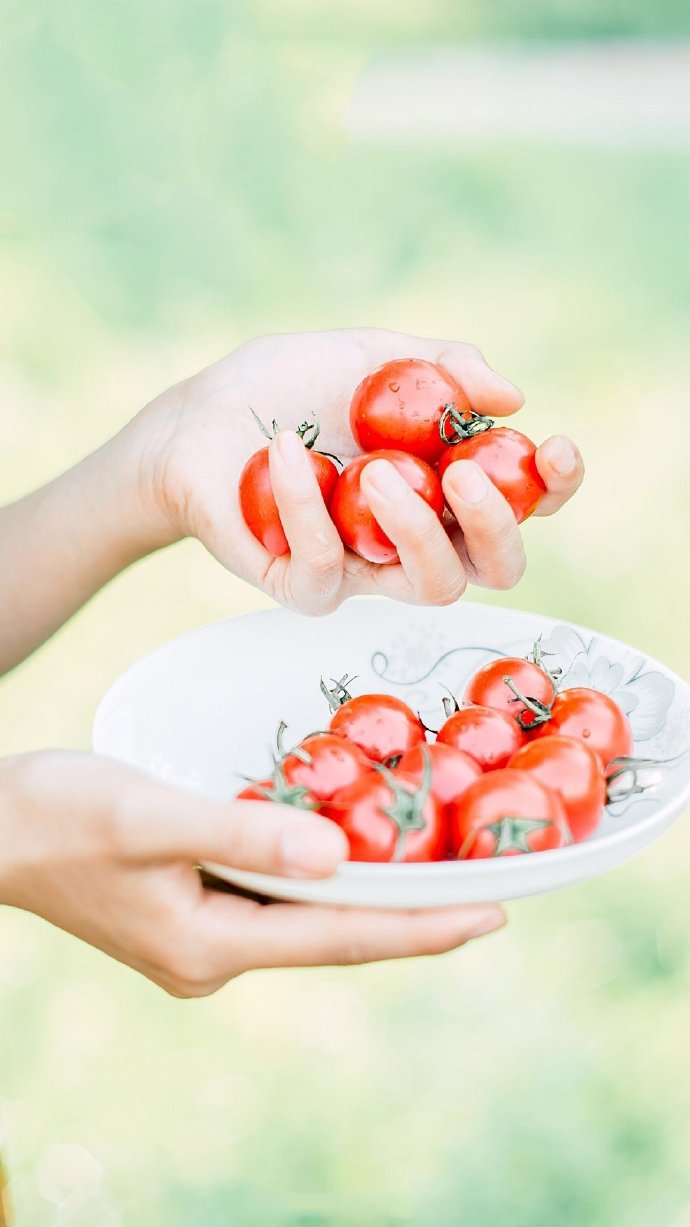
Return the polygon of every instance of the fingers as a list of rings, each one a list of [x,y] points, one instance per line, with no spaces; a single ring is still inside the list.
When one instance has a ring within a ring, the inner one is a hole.
[[[209,945],[213,950],[218,975],[225,962],[235,975],[239,950],[244,964],[242,969],[324,965],[351,965],[382,960],[443,953],[505,925],[505,914],[494,904],[416,911],[386,911],[281,905],[244,911],[242,921],[235,910],[231,929],[226,920],[228,901],[223,895],[208,895],[205,906]]]
[[[461,342],[420,338],[378,329],[361,329],[359,333],[366,350],[371,369],[395,358],[418,357],[440,364],[456,379],[465,393],[473,409],[481,413],[503,416],[513,414],[523,406],[524,397],[520,389],[490,367],[479,350],[473,345]]]
[[[328,819],[298,808],[258,801],[236,801],[224,804],[190,796],[131,773],[132,777],[127,783],[123,782],[116,812],[116,846],[125,859],[170,861],[184,859],[193,864],[204,860],[253,871],[295,877],[323,877],[331,875],[348,854],[347,840],[341,829]]]
[[[438,517],[425,501],[413,491],[391,463],[378,459],[365,466],[361,476],[361,488],[377,521],[396,547],[403,570],[417,601],[428,604],[441,605],[454,603],[466,589],[466,578],[462,565]]]
[[[289,583],[289,600],[305,613],[321,613],[332,607],[337,598],[342,578],[344,551],[338,532],[329,516],[305,447],[295,432],[286,431],[280,433],[271,445],[269,455],[271,483],[284,531],[290,548]]]
[[[446,498],[462,530],[465,549],[474,570],[477,582],[492,589],[506,589],[514,586],[523,575],[525,568],[525,553],[520,533],[512,509],[481,468],[472,461],[457,461],[450,465],[444,476],[443,485]]]
[[[553,436],[544,442],[537,450],[535,460],[541,476],[547,488],[547,492],[542,498],[535,512],[539,516],[550,515],[559,510],[574,494],[581,484],[584,476],[584,465],[581,455],[573,442],[564,436]]]

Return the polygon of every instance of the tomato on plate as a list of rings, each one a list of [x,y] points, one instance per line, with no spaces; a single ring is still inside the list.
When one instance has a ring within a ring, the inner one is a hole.
[[[559,692],[552,704],[548,721],[539,725],[534,734],[535,738],[556,735],[572,738],[584,742],[600,759],[605,769],[614,759],[631,757],[633,749],[633,734],[628,718],[615,701],[606,694],[588,687],[577,687]]]
[[[362,471],[372,460],[383,459],[390,462],[414,491],[432,508],[441,522],[444,510],[444,498],[438,476],[424,461],[401,450],[381,450],[360,455],[348,464],[338,478],[330,502],[330,514],[345,545],[355,553],[373,563],[388,564],[399,561],[396,548],[378,524],[361,490],[360,481]]]
[[[455,804],[448,807],[449,839],[453,855],[460,859],[473,859],[514,855],[547,850],[563,846],[569,839],[565,808],[559,796],[525,771],[505,768],[484,774],[465,791]]]
[[[284,779],[289,787],[302,787],[320,803],[330,800],[333,794],[373,770],[372,763],[358,746],[344,737],[329,733],[316,733],[305,738],[296,749],[286,754],[280,765]]]
[[[253,781],[245,786],[236,796],[236,800],[250,800],[269,801],[280,804],[291,805],[297,808],[312,810],[316,808],[318,803],[316,797],[312,795],[308,789],[300,785],[289,785],[283,776],[278,765],[273,776]]]
[[[442,367],[422,359],[398,359],[387,363],[365,377],[354,393],[350,409],[350,426],[355,441],[362,450],[367,452],[390,448],[413,454],[432,465],[438,461],[446,446],[441,433],[441,420],[445,410],[451,410],[462,415],[470,412],[469,403],[456,381]]]
[[[493,708],[504,712],[518,720],[523,725],[532,725],[536,719],[546,720],[555,694],[554,682],[546,670],[532,661],[513,657],[502,657],[490,661],[476,672],[467,684],[463,698],[466,703]],[[521,695],[531,700],[540,712],[538,717],[516,697],[515,691],[508,685],[507,678]]]
[[[269,447],[263,447],[248,459],[239,477],[238,490],[239,504],[244,521],[254,536],[272,556],[277,557],[290,553],[289,545],[283,529],[271,482],[269,464]],[[329,507],[338,478],[338,470],[332,457],[312,449],[319,433],[318,426],[305,423],[296,432],[303,441],[318,483],[325,505]],[[273,437],[259,422],[263,433]],[[278,428],[274,422],[274,434]]]
[[[546,733],[542,738],[534,739],[515,754],[508,764],[510,768],[527,772],[561,797],[571,835],[575,843],[587,839],[596,829],[602,817],[607,797],[607,784],[601,760],[585,742],[568,737],[550,734]]]
[[[446,852],[446,825],[443,810],[435,797],[419,788],[416,778],[384,770],[371,772],[335,794],[331,801],[322,806],[320,812],[339,824],[347,836],[350,848],[350,860],[370,862],[425,862],[443,859]]]
[[[424,778],[425,764],[428,760],[431,768],[429,790],[443,808],[458,797],[473,781],[482,775],[481,767],[467,754],[449,744],[444,744],[438,741],[431,744],[418,744],[403,755],[394,769],[396,775],[401,774],[421,784]]]
[[[439,462],[438,471],[440,479],[456,460],[471,460],[480,466],[509,503],[519,524],[527,519],[535,510],[546,488],[537,468],[535,458],[536,448],[533,442],[520,432],[506,427],[493,427],[454,444],[448,445]]]
[[[486,706],[473,705],[460,709],[449,717],[439,731],[436,745],[445,744],[463,752],[474,760],[484,772],[505,767],[510,759],[527,741],[527,735],[519,726],[514,715]]]
[[[339,683],[343,701],[333,697],[334,693],[324,690],[333,706],[340,702],[330,721],[330,731],[348,740],[360,748],[369,760],[378,763],[384,763],[403,754],[418,743],[425,742],[425,729],[420,718],[410,707],[397,697],[385,694],[368,694],[352,697]]]

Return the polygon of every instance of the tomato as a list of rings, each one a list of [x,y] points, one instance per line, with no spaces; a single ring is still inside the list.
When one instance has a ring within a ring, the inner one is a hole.
[[[445,409],[451,407],[461,414],[470,412],[470,406],[456,381],[439,366],[420,359],[402,359],[388,362],[363,380],[355,391],[350,408],[350,427],[356,443],[364,452],[392,448],[413,454],[434,465],[441,456],[446,445],[441,435],[441,419]]]
[[[484,774],[469,786],[456,803],[448,808],[449,838],[454,855],[463,859],[494,857],[541,851],[560,847],[569,839],[565,809],[560,796],[524,771],[505,768]]]
[[[395,773],[417,781],[418,786],[424,778],[425,762],[427,755],[431,769],[430,792],[443,808],[458,797],[473,781],[482,775],[481,767],[468,755],[450,745],[438,742],[427,745],[418,744],[402,756],[395,769]]]
[[[321,802],[329,801],[334,793],[373,770],[372,764],[359,747],[341,736],[328,733],[317,733],[304,739],[296,750],[287,754],[280,764],[284,779],[289,786],[305,788],[310,796]]]
[[[360,478],[363,468],[374,459],[384,459],[392,463],[411,488],[430,505],[441,521],[444,509],[444,496],[436,473],[422,460],[401,450],[381,450],[359,456],[347,465],[337,480],[330,504],[330,514],[345,545],[370,562],[381,564],[395,563],[399,560],[396,548],[377,523],[360,487]]]
[[[370,761],[381,763],[403,754],[417,743],[425,742],[425,729],[418,715],[400,699],[386,694],[368,694],[346,699],[330,719],[330,730],[358,746]]]
[[[536,716],[516,696],[505,679],[509,677],[513,685],[523,696],[533,701],[540,710],[540,718],[544,719],[548,714],[555,693],[554,684],[549,674],[534,662],[521,658],[503,657],[489,662],[475,673],[468,683],[463,696],[466,703],[488,707],[505,712],[525,724],[532,724]]]
[[[407,862],[442,860],[446,851],[446,826],[442,808],[434,797],[419,790],[416,779],[398,773],[374,771],[336,793],[331,801],[321,807],[321,813],[338,823],[346,834],[350,847],[350,860],[374,862],[402,861]]]
[[[310,793],[308,789],[299,785],[291,786],[282,778],[279,766],[272,778],[266,778],[253,781],[236,794],[236,800],[251,800],[270,801],[299,808],[313,810],[317,805],[317,799]]]
[[[269,447],[263,447],[252,455],[246,463],[239,477],[238,492],[241,512],[247,526],[254,536],[272,556],[277,557],[290,553],[289,545],[283,529],[277,505],[273,494],[269,466]],[[305,424],[296,431],[303,440],[325,504],[329,507],[338,479],[338,468],[331,457],[311,449],[318,434],[318,426],[311,427]]]
[[[579,687],[562,691],[553,701],[548,722],[539,726],[534,737],[550,736],[555,734],[583,741],[600,759],[605,769],[615,758],[631,756],[633,749],[633,734],[627,717],[617,703],[607,695],[588,687]]]
[[[527,735],[519,726],[514,716],[486,706],[470,706],[461,709],[449,717],[438,733],[437,744],[445,744],[462,751],[473,759],[484,772],[505,767],[509,759],[527,742]]]
[[[558,794],[563,802],[570,831],[574,841],[579,842],[588,838],[599,824],[606,804],[607,784],[600,758],[583,742],[565,736],[546,735],[532,741],[517,752],[510,760],[509,768],[525,771]]]
[[[455,444],[446,446],[438,467],[439,478],[443,476],[452,463],[458,460],[472,460],[480,466],[509,503],[519,524],[528,518],[535,510],[546,488],[537,468],[535,459],[536,447],[524,434],[507,427],[494,427]]]

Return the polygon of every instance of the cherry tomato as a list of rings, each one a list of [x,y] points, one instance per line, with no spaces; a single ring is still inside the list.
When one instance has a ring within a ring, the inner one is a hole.
[[[546,735],[521,748],[510,760],[509,768],[525,771],[558,794],[563,802],[570,831],[574,841],[579,842],[588,838],[599,824],[606,804],[607,784],[600,758],[583,742],[565,736]]]
[[[430,464],[436,464],[446,447],[440,432],[441,418],[445,409],[451,406],[461,414],[470,412],[469,403],[456,381],[441,367],[420,359],[402,359],[389,362],[365,378],[355,391],[350,408],[350,425],[355,442],[364,451],[392,448],[413,454]]]
[[[317,805],[317,799],[305,788],[299,785],[291,786],[277,773],[274,777],[256,780],[246,786],[236,794],[236,799],[267,801],[293,806],[304,809],[315,809]]]
[[[507,427],[494,427],[454,445],[448,445],[441,458],[438,468],[439,478],[443,476],[451,464],[458,460],[472,460],[480,466],[509,503],[519,524],[528,518],[535,510],[546,488],[537,468],[535,459],[536,447],[528,438],[519,432]]]
[[[399,450],[383,451],[362,454],[349,463],[338,477],[330,504],[330,514],[345,545],[370,562],[381,564],[398,562],[398,554],[393,544],[377,523],[360,488],[360,478],[363,468],[374,459],[384,459],[392,463],[411,488],[430,505],[441,521],[444,509],[444,498],[439,480],[435,473],[422,459]]]
[[[560,847],[569,839],[565,809],[560,797],[526,772],[505,768],[484,774],[469,786],[456,803],[448,808],[449,838],[454,855],[462,859],[508,856],[551,849]]]
[[[320,803],[330,800],[334,793],[373,770],[372,764],[359,747],[344,737],[329,733],[318,733],[305,738],[296,750],[287,754],[280,764],[283,776],[288,785],[302,787]]]
[[[553,701],[549,720],[536,729],[534,737],[547,737],[555,734],[583,741],[600,759],[605,769],[614,758],[631,756],[633,749],[633,734],[627,717],[617,703],[607,695],[588,687],[579,687],[562,691]]]
[[[395,773],[417,781],[418,785],[422,782],[427,755],[431,766],[430,792],[443,808],[456,799],[473,781],[482,775],[481,767],[468,755],[450,745],[438,742],[427,745],[419,744],[404,754],[395,768]]]
[[[521,720],[525,724],[532,724],[534,714],[518,699],[505,680],[508,676],[516,688],[525,697],[535,701],[538,706],[548,709],[554,698],[554,685],[548,673],[534,662],[520,658],[505,657],[490,661],[476,672],[467,685],[463,696],[466,703],[494,708]]]
[[[370,761],[381,763],[403,754],[416,744],[425,741],[425,729],[418,715],[400,699],[386,694],[368,694],[347,699],[331,718],[330,730],[358,746]]]
[[[270,554],[276,557],[289,553],[289,545],[283,529],[277,505],[273,493],[269,468],[269,448],[264,447],[252,455],[244,466],[239,479],[239,501],[242,515],[248,528]],[[309,448],[308,455],[325,504],[329,507],[338,478],[338,471],[332,459]]]
[[[331,801],[321,807],[321,813],[338,823],[346,834],[350,847],[350,860],[374,862],[405,861],[417,862],[443,859],[446,851],[446,826],[442,808],[430,793],[424,798],[415,778],[389,772],[386,776],[375,770],[335,794]]]
[[[449,717],[438,733],[437,744],[443,743],[456,748],[472,758],[484,772],[505,767],[510,759],[527,741],[527,735],[519,726],[514,716],[485,706],[469,706],[461,709]]]

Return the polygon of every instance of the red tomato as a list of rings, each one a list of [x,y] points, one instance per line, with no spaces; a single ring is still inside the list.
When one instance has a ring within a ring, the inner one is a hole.
[[[269,448],[264,447],[252,455],[244,466],[239,479],[239,499],[241,511],[247,527],[271,555],[278,557],[290,552],[273,493],[269,469]],[[333,461],[323,453],[307,450],[325,505],[329,507],[338,478],[338,471]]]
[[[468,788],[447,812],[450,844],[456,857],[466,859],[506,856],[561,847],[567,841],[568,833],[565,809],[559,796],[526,772],[505,768],[485,774]]]
[[[373,770],[371,763],[359,747],[343,737],[328,733],[317,733],[304,739],[296,751],[289,752],[282,761],[280,766],[285,780],[289,786],[301,786],[320,803],[330,800],[334,793]]]
[[[481,467],[510,504],[518,522],[522,522],[533,513],[546,489],[535,462],[536,447],[526,436],[510,428],[500,427],[487,430],[457,444],[448,446],[441,458],[438,468],[439,477],[443,477],[449,466],[457,460],[472,460]]]
[[[394,771],[416,781],[418,785],[422,782],[427,755],[431,768],[430,792],[443,808],[458,797],[473,781],[482,775],[481,767],[467,754],[449,745],[438,742],[427,745],[418,744],[403,755]]]
[[[418,715],[401,700],[386,694],[368,694],[347,699],[331,718],[330,725],[331,731],[353,743],[361,749],[369,760],[380,763],[403,754],[416,744],[425,741],[425,729]]]
[[[254,781],[246,786],[236,794],[236,799],[243,800],[252,800],[269,801],[311,810],[316,808],[318,800],[305,788],[299,785],[291,786],[277,773],[273,778],[267,778]]]
[[[579,842],[588,838],[594,831],[600,822],[606,802],[607,784],[600,759],[584,742],[562,736],[546,735],[526,745],[511,758],[508,767],[525,771],[558,794],[563,802],[570,831],[574,841]]]
[[[539,738],[556,734],[582,741],[599,757],[605,769],[614,758],[631,756],[633,749],[633,735],[627,716],[617,704],[607,695],[590,688],[582,687],[562,691],[554,700],[548,722],[539,726],[534,735]]]
[[[543,708],[542,716],[547,716],[555,693],[553,681],[546,671],[531,661],[520,658],[505,657],[491,661],[477,671],[467,684],[463,697],[465,702],[503,711],[526,724],[531,724],[535,717],[518,699],[505,680],[508,676],[523,696],[534,701],[539,708]]]
[[[436,464],[446,447],[440,432],[441,418],[445,409],[450,406],[462,414],[471,412],[469,403],[456,381],[439,366],[420,359],[402,359],[388,362],[363,380],[355,391],[350,408],[350,426],[355,441],[364,452],[390,448],[416,455],[430,464]]]
[[[375,770],[337,793],[332,800],[321,807],[321,812],[339,824],[346,834],[350,847],[350,860],[374,862],[404,861],[417,862],[443,859],[446,851],[446,826],[442,808],[430,793],[424,798],[414,778],[388,772],[386,776]]]
[[[470,706],[461,709],[449,717],[438,733],[437,744],[443,743],[456,748],[472,758],[484,772],[505,767],[509,759],[527,742],[527,735],[519,726],[514,716],[498,710],[483,706]]]
[[[444,509],[444,498],[439,480],[435,473],[423,460],[399,450],[383,451],[362,454],[348,464],[338,478],[330,504],[330,514],[345,545],[370,562],[381,564],[395,563],[399,560],[396,548],[377,523],[360,487],[360,478],[363,468],[374,459],[384,459],[392,463],[411,488],[430,505],[441,521]]]

